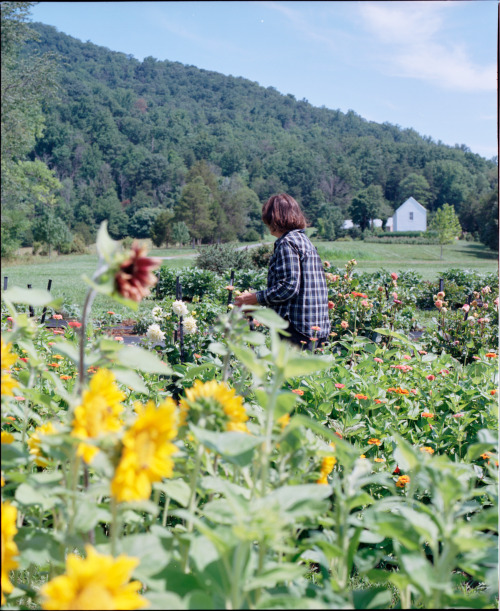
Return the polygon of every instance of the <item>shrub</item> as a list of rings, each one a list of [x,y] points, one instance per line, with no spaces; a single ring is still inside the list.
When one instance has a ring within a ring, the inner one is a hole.
[[[250,268],[252,265],[250,254],[247,249],[237,249],[234,244],[216,244],[208,246],[202,247],[196,260],[196,265],[203,270],[208,270],[220,273],[224,272],[225,270],[236,269]]]
[[[253,266],[257,268],[261,268],[268,267],[270,259],[274,251],[274,245],[265,244],[250,250],[251,259]]]

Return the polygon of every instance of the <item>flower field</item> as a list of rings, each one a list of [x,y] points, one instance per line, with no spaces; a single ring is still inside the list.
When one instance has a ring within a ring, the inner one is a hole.
[[[137,246],[125,253],[102,226],[98,238],[99,260],[79,320],[60,328],[47,328],[26,312],[26,306],[46,307],[58,321],[58,306],[45,291],[5,290],[2,307],[2,608],[9,609],[256,609],[498,608],[498,283],[466,284],[469,279],[423,294],[422,287],[390,270],[364,278],[355,274],[354,259],[339,271],[325,262],[332,330],[329,343],[314,352],[294,349],[281,338],[286,323],[268,308],[232,308],[232,294],[266,281],[265,275],[238,270],[232,284],[209,273],[185,275],[180,299],[167,273],[160,274],[158,294],[154,291],[156,262]],[[114,320],[112,311],[101,321],[92,318],[92,300],[101,292],[140,313],[146,302],[153,306],[138,317],[137,331],[146,337],[141,345],[127,345],[106,335],[105,326]],[[417,310],[425,300],[433,319],[426,330],[419,332]]]

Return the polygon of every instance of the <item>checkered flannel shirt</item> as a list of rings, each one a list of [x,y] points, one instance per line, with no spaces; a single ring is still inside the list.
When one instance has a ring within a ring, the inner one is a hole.
[[[305,234],[304,230],[292,230],[277,239],[274,246],[274,253],[270,259],[266,289],[256,293],[257,300],[260,305],[267,306],[274,310],[296,330],[309,337],[313,334],[311,327],[316,326],[320,327],[316,337],[326,338],[330,331],[330,324],[328,312],[328,293],[323,265],[316,249]]]

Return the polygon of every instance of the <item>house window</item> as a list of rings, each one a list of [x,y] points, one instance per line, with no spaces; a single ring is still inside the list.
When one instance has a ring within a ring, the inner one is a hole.
[[[409,212],[409,220],[412,221],[413,219],[413,212]]]

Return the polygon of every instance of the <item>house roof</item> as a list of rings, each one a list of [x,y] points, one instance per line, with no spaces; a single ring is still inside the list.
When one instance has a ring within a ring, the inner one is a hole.
[[[423,206],[416,200],[412,197],[409,197],[396,211],[396,212],[400,210],[402,208],[409,204],[411,205],[415,205],[420,208],[424,211],[427,212],[426,208]]]

